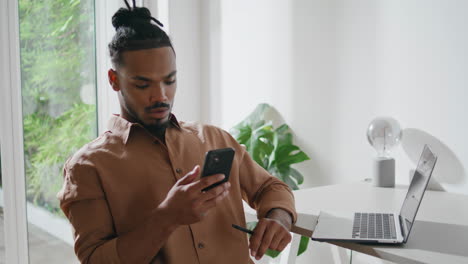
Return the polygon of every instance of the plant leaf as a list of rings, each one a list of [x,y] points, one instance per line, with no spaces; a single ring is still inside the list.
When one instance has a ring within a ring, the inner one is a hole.
[[[236,140],[241,144],[246,144],[250,139],[252,135],[252,128],[248,125],[244,125],[232,129],[231,132],[231,133]]]
[[[306,250],[310,240],[310,238],[305,236],[301,236],[300,242],[298,250],[297,256],[301,255]]]
[[[249,148],[247,149],[254,160],[261,166],[266,169],[268,165],[268,160],[270,156],[274,149],[273,141],[274,133],[271,124],[266,124],[261,127],[253,131],[252,135],[249,142]]]
[[[253,127],[251,128],[255,129],[263,125],[265,121],[264,117],[267,110],[268,111],[271,107],[271,106],[265,103],[258,105],[251,114],[250,114],[242,121],[233,128],[236,128],[247,125]]]
[[[292,190],[298,190],[299,188],[297,184],[290,176],[290,166],[285,166],[281,167],[276,167],[272,170],[276,173],[280,175],[274,175],[277,177],[287,184]]]
[[[284,182],[293,190],[298,190],[299,188],[296,182],[295,183],[289,175],[285,176],[284,177]]]
[[[264,115],[265,117],[265,112],[271,108],[271,107],[269,104],[263,103],[258,105],[257,106],[251,114],[245,119],[243,119],[249,123],[249,124],[253,125],[257,123],[261,122],[265,120]]]
[[[302,162],[310,159],[304,152],[300,150],[300,148],[295,145],[281,145],[283,146],[279,146],[276,155],[276,160],[277,166],[282,166],[289,165]]]
[[[286,134],[288,131],[289,133],[289,126],[287,124],[283,124],[275,130],[275,132],[281,135]]]
[[[290,168],[290,175],[296,180],[298,185],[302,184],[304,180],[304,178],[302,174],[297,170],[293,168]]]
[[[277,147],[281,145],[291,145],[293,144],[292,139],[292,135],[290,132],[289,126],[288,126],[285,124],[283,124],[274,131],[276,132],[275,135],[277,136],[275,140],[275,146]]]
[[[276,258],[277,256],[281,254],[281,252],[279,251],[274,250],[270,249],[267,249],[266,253],[265,251],[265,255],[266,255],[272,258]]]
[[[254,230],[256,226],[258,223],[258,221],[253,221],[251,222],[247,222],[246,224],[246,228],[252,230]]]

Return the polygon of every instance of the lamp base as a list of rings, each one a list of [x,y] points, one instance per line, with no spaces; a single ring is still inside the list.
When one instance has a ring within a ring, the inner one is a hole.
[[[374,175],[373,182],[374,186],[379,187],[394,187],[395,185],[395,160],[392,158],[375,158],[373,164],[373,177]]]

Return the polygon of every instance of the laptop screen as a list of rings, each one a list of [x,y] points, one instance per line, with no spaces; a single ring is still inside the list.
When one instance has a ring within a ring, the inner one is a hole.
[[[401,224],[403,228],[405,236],[405,242],[407,241],[410,231],[415,219],[415,217],[427,186],[429,182],[432,172],[436,162],[437,158],[432,152],[427,145],[424,148],[412,180],[409,187],[408,192],[405,199],[401,209],[400,214]]]

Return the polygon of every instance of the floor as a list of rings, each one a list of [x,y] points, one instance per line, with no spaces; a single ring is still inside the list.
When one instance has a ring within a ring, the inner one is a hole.
[[[78,264],[79,262],[74,253],[73,247],[31,224],[28,224],[29,244],[29,264],[41,264],[45,263],[52,264]],[[4,209],[0,208],[0,263],[3,264],[5,263],[4,223],[3,210]]]

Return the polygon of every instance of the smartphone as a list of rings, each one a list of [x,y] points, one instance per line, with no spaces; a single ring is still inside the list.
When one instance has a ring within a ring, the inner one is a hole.
[[[219,149],[208,151],[205,156],[205,159],[201,177],[205,177],[210,176],[216,174],[224,174],[226,178],[205,188],[201,191],[207,191],[229,180],[229,176],[235,152],[234,148],[222,148],[224,149]]]

